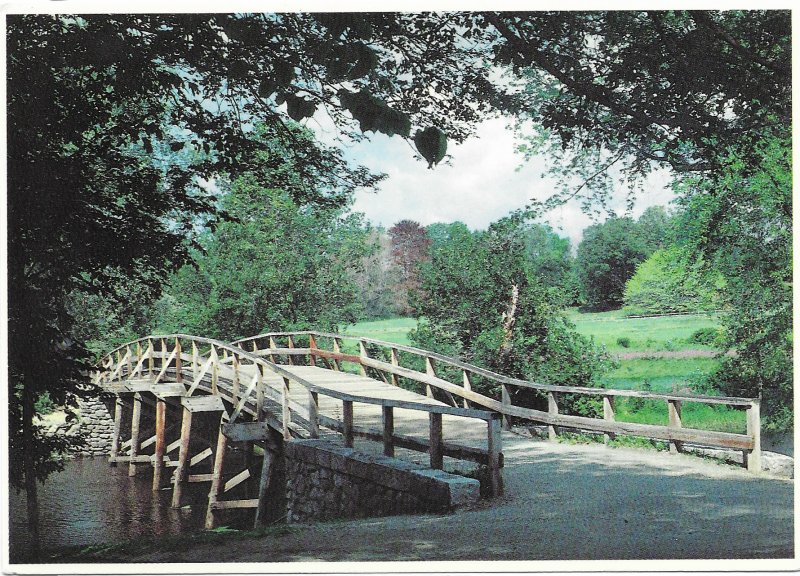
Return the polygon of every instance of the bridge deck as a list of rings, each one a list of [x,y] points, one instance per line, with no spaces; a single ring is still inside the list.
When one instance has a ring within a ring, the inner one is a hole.
[[[378,399],[389,399],[444,406],[443,402],[396,386],[361,375],[309,366],[282,366],[297,376],[316,385],[333,391],[353,394]],[[472,418],[448,415],[443,415],[442,421],[443,441],[465,446],[486,448],[487,436],[485,423]],[[427,414],[419,411],[396,408],[394,412],[394,430],[396,434],[422,438],[427,438],[429,422]],[[382,425],[380,406],[374,404],[354,403],[354,425],[380,430]],[[342,420],[342,401],[320,394],[319,399],[320,415]],[[307,400],[306,390],[301,386],[291,386],[290,391],[292,400],[306,406]],[[267,380],[269,385],[280,386],[278,377],[274,375]]]

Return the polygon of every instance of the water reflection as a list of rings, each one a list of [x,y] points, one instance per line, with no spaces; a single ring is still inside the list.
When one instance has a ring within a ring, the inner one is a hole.
[[[105,458],[80,458],[67,463],[64,471],[50,476],[44,485],[39,485],[41,549],[73,545],[85,545],[102,542],[108,543],[132,538],[174,534],[203,528],[209,483],[191,484],[185,494],[185,503],[190,506],[177,510],[171,509],[171,489],[166,489],[154,494],[151,489],[152,473],[142,467],[136,477],[129,477],[127,465],[112,467]],[[25,495],[11,490],[10,499],[10,532],[11,562],[17,562],[26,548],[27,541]]]

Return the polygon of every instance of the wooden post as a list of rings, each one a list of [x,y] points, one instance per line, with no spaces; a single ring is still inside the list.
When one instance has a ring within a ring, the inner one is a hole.
[[[393,435],[394,431],[393,406],[382,406],[383,441],[383,454],[392,458],[394,455],[394,446]]]
[[[161,354],[160,352],[161,360],[159,366],[159,371],[163,371],[167,363],[168,358],[166,340],[163,338],[160,339],[161,349]]]
[[[548,414],[552,416],[556,416],[559,414],[558,401],[558,394],[554,392],[548,392]],[[548,436],[550,440],[556,440],[558,435],[558,427],[553,425],[548,425]]]
[[[426,375],[436,377],[435,368],[433,361],[430,357],[426,357],[425,361],[426,367]],[[426,384],[426,396],[432,399],[433,395],[433,389],[430,384]]]
[[[399,353],[397,348],[391,348],[391,364],[395,367],[399,367]],[[392,373],[390,376],[390,381],[393,386],[399,387],[399,380],[396,374]]]
[[[681,415],[681,401],[669,399],[668,402],[668,426],[671,428],[682,428]],[[670,448],[670,453],[675,453],[682,452],[682,442],[674,440],[670,440],[669,444]]]
[[[760,405],[760,400],[754,400],[746,410],[747,428],[747,434],[753,438],[754,444],[753,450],[744,453],[746,466],[750,472],[757,472],[761,471],[761,440]]]
[[[258,380],[256,390],[256,421],[263,421],[264,417],[263,410],[264,412],[265,390],[263,366],[257,363],[256,368],[258,372]]]
[[[237,355],[233,355],[232,358],[233,375],[232,384],[232,402],[235,407],[239,401],[240,383],[240,364],[239,359]]]
[[[318,393],[309,389],[308,394],[309,418],[309,433],[311,438],[319,438],[319,406]]]
[[[155,379],[154,364],[154,346],[152,340],[148,340],[148,349],[147,353],[148,357],[148,367],[149,377],[151,381]]]
[[[132,378],[133,367],[132,358],[132,351],[130,345],[126,345],[126,353],[127,363],[126,361],[127,375],[128,379]]]
[[[502,495],[503,488],[500,464],[500,456],[502,448],[501,421],[498,414],[487,421],[488,431],[487,445],[489,462],[488,463],[492,496],[495,497]]]
[[[115,401],[115,409],[114,416],[113,433],[110,453],[110,457],[114,467],[117,463],[113,460],[118,456],[119,446],[119,441],[121,429],[121,424],[123,408],[124,405],[121,397],[117,394]]]
[[[293,338],[290,334],[287,337],[288,344],[288,348],[290,349],[294,349],[295,347]],[[295,365],[294,357],[291,353],[287,357],[289,366],[290,365]]]
[[[152,490],[157,492],[161,487],[161,481],[164,464],[163,460],[164,458],[166,443],[165,438],[166,402],[162,397],[157,397],[156,402],[155,433],[156,437],[155,444],[155,451],[153,464],[154,470]]]
[[[196,380],[200,370],[199,363],[199,354],[196,342],[192,341],[192,381]]]
[[[346,447],[352,448],[354,445],[353,422],[353,401],[343,400],[343,427],[344,443]]]
[[[222,490],[223,470],[225,454],[227,446],[227,439],[222,431],[222,427],[225,422],[226,415],[223,413],[220,422],[214,463],[212,472],[211,485],[208,500],[208,505],[205,523],[205,529],[214,529],[216,521],[214,514],[214,506],[218,500]]]
[[[142,358],[142,350],[141,341],[137,341],[136,348],[136,352],[137,356],[136,359],[137,365],[140,365],[140,362]],[[139,369],[139,373],[141,374],[141,366]]]
[[[176,358],[175,362],[176,376],[176,382],[181,383],[183,382],[182,365],[182,360],[181,356],[182,350],[179,338],[176,337],[175,342],[175,350]]]
[[[313,353],[317,348],[316,340],[313,335],[309,335],[309,346],[311,353],[309,356],[309,366],[317,366],[317,356]]]
[[[608,396],[603,396],[603,408],[604,420],[610,422],[615,422],[614,400],[614,396],[610,396],[606,395]],[[607,444],[617,436],[612,433],[604,433],[604,443]]]
[[[188,463],[192,416],[192,412],[184,406],[183,411],[179,452],[178,465],[175,474],[172,501],[172,508],[180,508],[181,504],[182,492],[186,483],[188,472],[187,461]]]
[[[273,350],[277,348],[277,344],[274,338],[275,337],[270,336],[269,339],[269,348]],[[275,363],[276,363],[275,355],[273,354],[268,354],[270,362]]]
[[[469,374],[466,370],[462,370],[463,378],[463,386],[465,391],[469,392],[472,390],[471,381]],[[463,403],[463,407],[468,409],[470,408],[469,401],[464,397]]]
[[[212,394],[218,394],[219,370],[219,358],[215,347],[212,343],[210,353],[210,357],[213,358],[211,366],[212,376],[212,384],[211,388]]]
[[[142,402],[142,398],[140,393],[135,393],[133,399],[133,403],[131,429],[131,443],[129,467],[129,476],[136,476],[136,464],[135,459],[138,454],[141,416]]]
[[[501,401],[504,408],[511,406],[511,398],[509,390],[507,384],[501,384]],[[507,430],[511,430],[511,420],[509,415],[503,412],[502,417],[502,423],[503,429]]]
[[[262,464],[261,477],[259,482],[258,505],[254,522],[254,529],[265,524],[266,520],[267,504],[266,497],[273,469],[273,455],[265,445]]]
[[[281,395],[282,403],[282,431],[284,440],[289,441],[291,438],[289,426],[291,419],[291,414],[289,404],[289,390],[290,383],[288,378],[284,377],[283,379],[282,396]]]
[[[364,359],[368,357],[366,346],[364,342],[360,340],[359,342],[359,346],[360,358]],[[362,359],[360,363],[360,372],[362,376],[367,376],[366,369]]]
[[[442,433],[442,413],[429,412],[430,438],[430,467],[434,469],[443,469]]]
[[[337,354],[341,354],[341,340],[338,338],[333,338],[333,351]],[[334,359],[334,369],[337,371],[341,371],[341,359]]]

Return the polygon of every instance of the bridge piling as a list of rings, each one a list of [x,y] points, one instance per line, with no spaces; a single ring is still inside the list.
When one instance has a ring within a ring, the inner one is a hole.
[[[153,463],[154,472],[153,476],[152,489],[154,492],[160,490],[161,486],[161,482],[164,465],[164,459],[166,443],[165,440],[166,416],[166,402],[162,397],[157,397],[156,403],[155,424],[156,429],[155,440],[155,449]]]
[[[133,395],[133,403],[131,427],[131,442],[129,467],[128,476],[136,476],[136,458],[139,452],[141,415],[142,405],[142,395],[138,392]]]
[[[186,483],[188,475],[188,468],[187,464],[189,456],[189,451],[191,434],[192,416],[192,412],[185,406],[183,410],[178,465],[175,474],[172,499],[172,508],[181,508],[182,493]]]

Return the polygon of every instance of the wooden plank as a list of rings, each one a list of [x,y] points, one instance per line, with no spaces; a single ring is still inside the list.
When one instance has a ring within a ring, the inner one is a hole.
[[[234,488],[246,480],[250,478],[250,470],[246,468],[241,472],[230,479],[224,484],[223,492],[227,492]]]
[[[269,437],[269,426],[267,422],[261,421],[247,422],[232,423],[223,425],[222,431],[229,440],[237,442],[245,442],[267,440]]]
[[[213,454],[212,448],[207,448],[190,459],[189,466],[191,467],[204,460]]]
[[[502,496],[503,488],[501,472],[502,462],[502,446],[501,423],[499,419],[494,419],[487,422],[488,465],[492,497]]]
[[[559,413],[558,400],[558,395],[554,392],[547,392],[548,406],[548,415],[552,418],[557,418]],[[548,426],[548,436],[550,440],[556,440],[558,435],[558,428],[552,424]]]
[[[240,500],[218,501],[210,504],[211,509],[216,510],[234,509],[251,508],[258,508],[259,499],[244,499]]]
[[[603,397],[603,402],[604,420],[611,422],[615,421],[614,401],[614,397],[610,396]],[[604,433],[604,443],[608,444],[612,440],[614,439],[615,435],[610,433]]]
[[[668,400],[668,425],[672,428],[682,428],[681,415],[681,402],[676,400]],[[669,443],[669,449],[671,453],[677,453],[682,451],[682,442],[675,440],[671,440]]]
[[[186,389],[182,383],[176,383],[171,383],[155,384],[151,386],[151,392],[159,398],[162,398],[182,396],[186,396]]]
[[[185,397],[181,398],[181,402],[182,406],[192,412],[205,412],[224,411],[225,407],[221,396],[217,395],[206,395],[200,396]]]
[[[501,402],[505,408],[506,407],[511,406],[511,397],[508,384],[501,384]],[[506,430],[511,430],[512,427],[510,418],[504,411],[502,419],[503,428]]]
[[[319,400],[317,392],[310,390],[308,391],[309,431],[310,438],[319,438]]]
[[[191,474],[187,476],[187,481],[191,483],[211,481],[213,477],[213,474],[210,473],[206,474]]]

